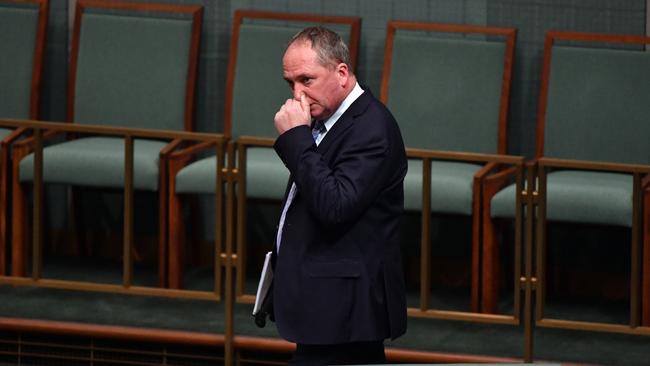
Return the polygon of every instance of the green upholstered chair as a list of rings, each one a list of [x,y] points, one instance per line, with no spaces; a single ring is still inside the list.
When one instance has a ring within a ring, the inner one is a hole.
[[[490,154],[504,154],[506,150],[506,126],[513,58],[515,30],[511,29],[393,21],[388,24],[381,97],[398,121],[407,148],[409,169],[405,179],[405,210],[422,212],[421,279],[420,310],[425,311],[429,308],[430,286],[430,258],[429,221],[431,214],[448,214],[470,216],[472,220],[472,241],[471,310],[478,310],[479,272],[478,263],[480,216],[480,186],[482,179],[492,168],[492,164],[463,158],[463,153]],[[440,154],[422,158],[421,154],[413,149],[442,152],[447,152],[448,159],[442,159]],[[430,191],[423,194],[423,185],[429,185]],[[429,199],[422,195],[430,193]]]
[[[585,224],[609,225],[629,228],[632,232],[631,255],[630,325],[639,325],[640,296],[642,291],[644,299],[644,322],[648,326],[650,289],[647,276],[642,290],[640,284],[640,242],[644,236],[644,267],[649,277],[648,227],[650,220],[648,209],[647,175],[650,171],[650,123],[650,54],[642,50],[650,41],[650,37],[620,36],[579,33],[547,32],[537,125],[536,185],[531,178],[528,191],[537,195],[536,212],[536,265],[538,318],[542,318],[546,287],[546,221]],[[484,204],[485,215],[484,226],[486,247],[498,248],[495,220],[514,217],[517,194],[513,185],[504,185],[492,199]],[[496,275],[487,272],[485,278],[494,277],[491,283],[486,283],[486,311],[495,311],[498,286]],[[498,268],[498,256],[494,256],[492,268]]]
[[[197,6],[103,2],[79,0],[77,4],[69,73],[68,98],[68,122],[79,124],[183,131],[193,129],[193,96],[203,7]],[[85,136],[46,146],[43,151],[43,182],[68,185],[119,189],[124,187],[124,139],[103,135]],[[134,142],[134,189],[159,193],[160,261],[161,283],[164,283],[166,256],[166,178],[163,152],[167,149],[169,142],[136,138]],[[18,156],[14,155],[14,163],[20,172],[14,177],[14,211],[13,240],[17,253],[23,253],[26,236],[25,197],[24,184],[34,180],[34,155]],[[22,255],[14,256],[13,274],[20,276],[25,274]]]
[[[23,119],[39,119],[40,86],[45,42],[45,35],[47,19],[48,0],[21,1],[7,0],[0,0],[0,56],[0,86],[0,118]],[[8,199],[7,192],[9,166],[10,145],[22,134],[23,130],[0,126],[0,261],[0,275],[5,275],[6,255]]]
[[[348,42],[353,64],[355,64],[360,32],[360,17],[322,16],[238,10],[234,14],[226,92],[224,125],[225,133],[232,141],[229,150],[230,167],[238,166],[235,176],[237,183],[237,216],[236,225],[238,284],[237,289],[238,295],[243,295],[245,253],[246,199],[282,200],[290,175],[271,147],[277,135],[273,122],[273,117],[279,108],[291,95],[290,90],[282,77],[282,56],[290,38],[306,26],[322,24],[338,32]],[[176,188],[170,192],[170,222],[179,222],[180,206],[176,205],[178,197],[173,197],[175,193],[215,193],[215,157],[209,157],[189,165],[176,174],[170,169],[171,179],[177,179],[169,185]],[[181,286],[182,238],[181,227],[170,225],[170,239],[178,244],[170,243],[170,248],[179,247],[177,263],[169,268],[179,268],[170,274],[170,281],[176,278],[176,286]]]
[[[20,1],[0,0],[0,53],[6,56],[0,59],[0,82],[3,86],[0,90],[0,117],[18,119],[34,119],[38,117],[39,98],[40,94],[39,90],[46,32],[48,0]],[[0,131],[0,137],[8,136],[8,131]]]

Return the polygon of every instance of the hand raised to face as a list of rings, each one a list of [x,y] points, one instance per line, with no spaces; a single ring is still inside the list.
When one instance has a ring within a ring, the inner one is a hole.
[[[274,120],[275,127],[279,134],[281,134],[290,129],[302,125],[310,125],[311,121],[311,116],[309,103],[304,93],[300,93],[300,100],[292,99],[288,99],[275,115]]]

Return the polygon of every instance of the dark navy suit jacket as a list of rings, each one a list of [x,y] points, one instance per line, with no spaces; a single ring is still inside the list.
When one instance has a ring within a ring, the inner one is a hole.
[[[407,168],[405,149],[397,123],[386,107],[366,90],[339,119],[317,147],[308,126],[301,126],[288,130],[277,138],[274,148],[291,173],[290,184],[296,182],[297,192],[286,215],[279,252],[274,258],[273,313],[280,335],[289,341],[305,344],[333,344],[396,338],[406,332],[406,314],[405,293],[400,250],[400,218],[403,211],[403,181]]]

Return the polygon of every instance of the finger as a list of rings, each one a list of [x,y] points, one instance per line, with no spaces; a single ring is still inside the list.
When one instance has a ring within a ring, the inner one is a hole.
[[[309,104],[305,95],[304,92],[301,92],[300,97],[300,102],[301,106],[304,111],[309,111]]]

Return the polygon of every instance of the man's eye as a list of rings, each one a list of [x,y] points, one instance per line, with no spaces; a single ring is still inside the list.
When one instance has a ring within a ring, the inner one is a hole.
[[[309,78],[306,78],[302,80],[302,83],[305,85],[307,85],[311,83],[313,79]]]

